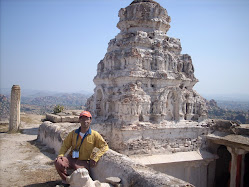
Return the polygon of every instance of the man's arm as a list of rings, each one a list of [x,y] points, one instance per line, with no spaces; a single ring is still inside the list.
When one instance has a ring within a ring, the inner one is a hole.
[[[98,151],[97,152],[93,152],[90,157],[90,159],[96,162],[98,162],[98,161],[103,154],[109,149],[108,145],[103,138],[99,133],[96,133],[95,138],[95,147],[99,148],[98,149]]]
[[[58,157],[64,156],[65,154],[72,145],[72,142],[73,132],[74,131],[70,132],[66,138],[64,140],[60,150],[59,153]]]

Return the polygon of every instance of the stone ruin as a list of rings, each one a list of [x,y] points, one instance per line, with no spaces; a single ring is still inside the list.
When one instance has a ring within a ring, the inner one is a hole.
[[[230,186],[235,186],[237,169],[236,160],[241,156],[244,161],[248,158],[249,146],[249,128],[242,128],[229,121],[223,122],[207,119],[207,110],[204,99],[198,93],[193,90],[193,86],[198,82],[194,75],[194,69],[191,58],[188,54],[181,54],[181,46],[180,39],[173,38],[166,35],[170,27],[170,19],[166,10],[153,0],[134,0],[130,5],[120,10],[119,15],[120,19],[117,25],[121,32],[109,42],[108,49],[104,59],[99,62],[94,82],[96,86],[94,93],[87,101],[86,106],[93,116],[92,129],[97,130],[105,139],[111,149],[102,157],[95,168],[91,168],[90,172],[93,179],[102,182],[108,177],[120,177],[122,186],[164,186],[204,186],[214,186],[218,176],[216,170],[218,166],[216,162],[217,152],[221,146],[226,146],[232,155],[231,175]],[[47,121],[40,125],[38,139],[52,148],[58,153],[63,140],[69,132],[79,126],[76,115],[62,116],[48,116],[53,123]],[[245,171],[242,161],[241,177]],[[244,179],[241,178],[241,185]]]
[[[13,85],[11,91],[11,95],[10,112],[9,128],[9,132],[13,133],[18,132],[21,120],[20,119],[20,105],[21,93],[21,89],[19,85]]]
[[[93,113],[93,118],[98,122],[114,121],[126,124],[131,124],[139,122],[144,122],[159,123],[165,121],[175,121],[186,120],[201,121],[207,118],[207,110],[204,99],[195,91],[194,92],[193,87],[198,81],[194,75],[194,69],[191,57],[187,54],[181,54],[182,49],[180,39],[170,37],[166,34],[170,27],[170,23],[171,19],[166,10],[156,2],[151,0],[142,1],[134,0],[128,7],[120,9],[119,14],[120,19],[117,26],[120,30],[119,34],[109,42],[107,52],[103,60],[98,63],[97,74],[94,78],[94,82],[96,86],[94,93],[87,101],[87,109]]]
[[[64,111],[59,113],[53,114],[55,113],[51,114],[47,113],[46,116],[46,120],[49,121],[53,122],[54,123],[62,123],[66,122],[75,123],[79,122],[79,116],[82,111],[83,110],[66,110]]]

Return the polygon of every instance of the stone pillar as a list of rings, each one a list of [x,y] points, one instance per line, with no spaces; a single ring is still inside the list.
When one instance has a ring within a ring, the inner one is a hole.
[[[208,165],[210,161],[204,161],[201,163],[200,170],[200,186],[205,187],[209,186],[208,185]]]
[[[244,161],[245,163],[245,154],[243,154],[242,157],[241,169],[241,173],[240,186],[244,186],[244,180],[245,166]]]
[[[228,147],[227,146],[227,150],[231,153],[231,163],[230,178],[230,187],[235,187],[236,185],[236,175],[237,171],[236,173],[237,169],[237,155],[234,148]]]
[[[17,132],[19,128],[20,122],[20,97],[21,95],[20,90],[21,90],[19,85],[13,85],[11,92],[11,96],[10,113],[9,130],[9,132]]]
[[[227,147],[227,149],[231,154],[232,158],[231,163],[230,180],[230,187],[236,186],[236,182],[237,168],[237,161],[238,155],[243,155],[247,152],[244,150],[235,148]],[[244,167],[242,164],[241,171],[242,169],[241,173],[241,176],[244,176]],[[244,161],[242,158],[242,163]],[[243,158],[245,157],[241,157]]]
[[[241,161],[241,165],[240,176],[241,174],[240,182],[240,186],[244,186],[243,182],[244,182],[243,178],[244,178],[245,167],[244,163],[245,155],[247,152],[245,150],[241,149],[235,149],[235,151],[237,155],[241,155],[242,157]]]
[[[216,185],[214,185],[215,177],[215,166],[216,168],[215,164],[216,166],[216,161],[214,160],[210,162],[208,166],[208,172],[207,170],[208,176],[207,175],[208,179],[207,184],[208,187],[212,187]]]

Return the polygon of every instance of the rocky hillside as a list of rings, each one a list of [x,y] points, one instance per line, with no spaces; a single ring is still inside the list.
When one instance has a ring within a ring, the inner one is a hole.
[[[10,106],[10,102],[8,98],[4,95],[0,94],[0,121],[5,120],[9,118]]]
[[[228,102],[222,101],[223,105],[219,105],[215,100],[211,99],[210,101],[207,101],[208,110],[208,114],[209,118],[216,119],[221,119],[237,121],[239,123],[245,124],[249,124],[249,107],[246,108],[245,106],[247,106],[247,103],[239,103],[232,101],[226,101]],[[241,105],[244,107],[239,107]],[[232,109],[227,109],[229,108],[234,108]],[[228,106],[230,107],[227,107]]]
[[[239,111],[243,111],[248,112],[249,108],[249,101],[231,101],[221,100],[217,100],[217,105],[221,108],[229,110]]]
[[[60,105],[72,107],[76,107],[83,106],[86,102],[87,98],[88,97],[82,94],[74,93],[72,94],[62,94],[58,96],[48,96],[32,98],[30,97],[22,97],[21,102],[23,104],[34,105],[39,106],[43,106],[58,105],[58,104]]]

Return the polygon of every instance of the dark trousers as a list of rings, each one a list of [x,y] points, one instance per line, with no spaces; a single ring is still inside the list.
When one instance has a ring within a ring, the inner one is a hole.
[[[68,157],[60,157],[56,159],[54,163],[55,165],[55,167],[58,173],[62,179],[62,180],[66,181],[66,177],[68,176],[67,169],[71,169],[76,170],[79,168],[86,168],[89,172],[90,167],[89,165],[89,161],[84,160],[80,160],[72,158],[71,156],[66,156]]]

